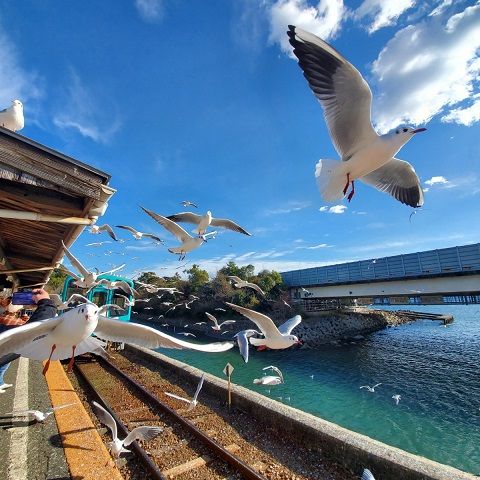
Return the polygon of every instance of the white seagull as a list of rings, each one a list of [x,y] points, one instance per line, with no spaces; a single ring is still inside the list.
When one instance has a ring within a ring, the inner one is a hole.
[[[360,385],[360,389],[366,388],[368,391],[373,393],[376,390],[374,389],[383,383],[378,383],[373,386],[372,387],[367,385],[361,386]]]
[[[423,192],[419,179],[410,163],[394,158],[397,153],[415,134],[426,130],[425,128],[399,127],[386,135],[378,135],[371,125],[371,114],[372,93],[367,83],[356,68],[346,60],[343,56],[327,43],[311,33],[290,25],[287,33],[295,55],[314,94],[324,109],[324,115],[330,135],[341,161],[320,159],[316,167],[317,185],[325,201],[332,202],[341,199],[346,193],[351,183],[352,189],[348,196],[349,202],[354,194],[354,180],[358,179],[380,190],[388,193],[401,202],[413,207],[421,207],[424,201]]]
[[[0,111],[0,126],[6,128],[15,132],[21,130],[24,126],[24,122],[23,105],[21,101],[17,99],[12,101],[12,106],[7,108]]]
[[[396,403],[396,405],[398,405],[400,400],[401,400],[401,395],[397,394],[396,394],[392,396],[392,399],[394,399]]]
[[[130,299],[130,298],[124,295],[117,293],[116,292],[115,297],[119,297],[124,299],[124,305],[126,308],[131,307],[133,307],[135,304],[135,300],[134,298]]]
[[[264,376],[259,379],[254,379],[252,383],[262,385],[268,386],[277,385],[283,383],[282,379],[278,376]]]
[[[221,227],[250,236],[252,235],[249,233],[236,223],[228,219],[213,218],[211,212],[208,210],[204,216],[189,212],[183,212],[165,217],[175,222],[183,222],[197,225],[193,232],[200,235],[205,234],[206,230],[209,226],[217,227]]]
[[[134,296],[137,292],[133,289],[129,283],[123,280],[117,280],[113,281],[106,279],[100,279],[98,280],[97,281],[97,285],[101,285],[105,288],[109,290],[119,289],[127,293],[132,296]]]
[[[44,412],[37,410],[14,411],[6,414],[11,415],[16,417],[23,416],[27,416],[32,415],[37,422],[43,422],[57,410],[65,408],[76,404],[74,403],[70,403],[68,404],[64,404],[49,408]]]
[[[264,336],[265,338],[260,339],[254,338],[250,338],[251,345],[266,347],[273,349],[284,349],[296,344],[302,344],[296,336],[289,333],[281,333],[270,317],[260,313],[231,303],[225,302],[230,307],[249,319],[256,324]],[[295,316],[297,323],[299,323],[298,319],[299,316]]]
[[[105,224],[100,226],[94,225],[92,225],[90,229],[90,233],[95,234],[100,234],[103,232],[107,232],[107,233],[113,240],[118,241],[118,239],[111,226],[107,224]]]
[[[195,392],[195,393],[191,400],[168,392],[165,392],[165,394],[171,397],[189,404],[187,411],[189,411],[193,410],[196,406],[198,402],[197,401],[198,396],[203,385],[204,381],[205,374],[203,373],[200,379]]]
[[[163,432],[163,428],[155,426],[140,426],[133,429],[123,441],[118,438],[117,425],[111,414],[95,401],[91,403],[93,409],[100,422],[110,429],[112,437],[112,441],[109,445],[109,448],[113,456],[118,459],[122,453],[127,453],[131,452],[123,447],[125,447],[130,445],[133,441],[138,440],[148,442]]]
[[[375,480],[374,476],[373,475],[369,469],[364,469],[364,470],[360,479],[361,480]]]
[[[266,367],[265,367],[261,370],[272,370],[277,373],[278,377],[281,379],[281,383],[284,383],[284,378],[282,373],[278,367],[271,365]]]
[[[130,231],[135,239],[138,240],[142,239],[144,237],[151,238],[157,242],[161,243],[165,243],[158,236],[148,233],[138,231],[134,228],[130,226],[118,225],[116,225],[116,228],[126,229],[126,230]]]
[[[186,232],[183,228],[173,221],[154,212],[141,207],[146,213],[165,228],[181,242],[180,246],[168,249],[169,253],[179,254],[179,260],[183,260],[187,253],[201,246],[205,242],[207,241],[208,237],[217,234],[213,232],[199,236],[193,237]]]
[[[191,206],[195,208],[198,208],[198,206],[192,202],[187,200],[185,200],[179,203],[185,207],[187,207]]]
[[[237,288],[246,288],[244,287],[250,288],[254,290],[263,296],[265,296],[265,292],[257,285],[251,282],[250,282],[243,280],[237,276],[236,276],[231,275],[226,278],[233,281],[233,286]]]
[[[256,334],[260,335],[260,332],[253,329],[246,329],[248,330],[243,330],[234,335],[234,338],[236,338],[240,353],[245,363],[248,363],[249,355],[249,347],[248,338]]]
[[[228,320],[221,322],[223,323],[218,324],[216,317],[211,314],[207,312],[205,312],[205,313],[209,319],[213,322],[214,322],[214,326],[212,326],[212,329],[216,331],[220,331],[223,324],[224,325],[231,324],[237,322],[234,320]]]

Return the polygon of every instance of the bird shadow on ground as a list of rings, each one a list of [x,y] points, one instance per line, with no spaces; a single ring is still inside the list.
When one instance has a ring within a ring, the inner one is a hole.
[[[8,416],[0,416],[0,426],[3,430],[7,430],[11,428],[28,427],[37,423],[35,419],[29,420],[15,420],[16,417]]]

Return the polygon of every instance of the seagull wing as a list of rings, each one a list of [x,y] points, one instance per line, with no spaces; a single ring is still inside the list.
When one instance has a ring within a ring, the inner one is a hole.
[[[115,320],[100,318],[98,324],[97,328],[94,333],[100,338],[113,341],[130,343],[150,348],[157,348],[161,347],[165,348],[186,349],[190,349],[207,352],[220,352],[228,350],[233,347],[233,342],[218,342],[206,344],[197,344],[184,341],[168,335],[148,326],[127,322],[123,322]]]
[[[370,88],[357,69],[352,65],[338,52],[323,40],[312,34],[294,26],[289,26],[288,34],[290,43],[309,84],[324,110],[325,119],[333,142],[337,151],[342,158],[346,159],[354,153],[357,145],[362,144],[370,138],[375,139],[377,135],[372,126],[370,116],[372,96]]]
[[[379,383],[375,384],[372,388],[376,388],[378,386],[382,384],[383,383]]]
[[[55,327],[61,323],[61,317],[56,317],[51,319],[47,319],[30,323],[10,329],[0,334],[0,357],[10,353],[21,353],[22,348],[42,338],[52,332]]]
[[[214,323],[217,327],[219,326],[216,317],[211,314],[207,312],[205,312],[205,313],[210,320],[214,322]]]
[[[191,238],[192,238],[183,228],[173,221],[167,218],[162,216],[142,207],[141,207],[145,212],[177,238],[179,241],[184,242]]]
[[[237,343],[239,348],[240,353],[245,363],[248,363],[249,353],[249,346],[247,334],[247,331],[240,331],[235,335],[237,339]]]
[[[374,476],[373,475],[369,469],[364,469],[360,480],[375,480]]]
[[[219,327],[223,326],[221,325],[226,325],[236,323],[236,321],[234,320],[226,320],[219,324]]]
[[[116,241],[118,241],[118,239],[111,226],[107,224],[103,224],[105,225],[99,226],[99,231],[106,231],[111,238]]]
[[[19,411],[6,412],[5,415],[19,416],[36,415],[42,415],[43,412],[41,412],[38,410],[17,410]]]
[[[157,236],[153,234],[145,233],[144,232],[143,237],[153,238],[152,239],[154,240],[158,242],[164,243],[162,242],[164,241]]]
[[[286,335],[290,335],[292,331],[302,320],[302,319],[300,315],[295,315],[295,316],[291,318],[281,325],[278,328],[281,334]]]
[[[163,428],[154,426],[141,426],[133,429],[122,442],[124,446],[128,446],[135,440],[139,440],[147,442],[151,440],[163,432]]]
[[[113,440],[118,439],[117,434],[117,425],[114,419],[110,413],[104,408],[99,404],[93,400],[92,404],[92,408],[100,422],[109,428],[111,432]]]
[[[116,282],[116,286],[125,292],[131,294],[129,295],[134,296],[135,292],[135,290],[126,282],[122,280],[123,281],[118,281]],[[117,294],[117,296],[121,296],[129,301],[131,300],[127,297],[123,295]]]
[[[371,387],[366,385],[365,386],[361,386],[359,387],[360,389],[365,388],[370,389]]]
[[[177,222],[189,223],[194,224],[199,224],[201,220],[203,217],[200,215],[189,212],[183,212],[169,216],[165,218],[167,218],[172,221]]]
[[[65,251],[65,254],[73,266],[77,269],[80,274],[84,276],[84,277],[90,273],[81,263],[68,249],[62,240],[62,245]]]
[[[73,403],[63,404],[53,407],[49,408],[46,412],[46,414],[51,413],[57,410],[62,409],[67,407],[72,406],[76,404],[76,402]]]
[[[204,381],[205,374],[203,373],[201,377],[197,386],[197,388],[194,395],[192,399],[192,402],[195,402],[197,399],[200,391],[203,385]]]
[[[234,281],[238,283],[240,283],[244,281],[237,276],[227,276],[227,279],[233,280]]]
[[[120,225],[116,225],[116,229],[117,228],[125,229],[129,231],[133,234],[135,234],[139,232],[134,228],[130,226]]]
[[[265,370],[270,369],[276,372],[281,380],[283,384],[283,375],[279,368],[275,366],[271,365],[269,366],[264,368],[261,370]]]
[[[126,264],[123,264],[111,270],[104,272],[103,271],[100,275],[112,274],[113,273],[119,270],[120,270],[126,266]]]
[[[250,236],[252,235],[240,226],[234,222],[228,219],[214,218],[212,218],[211,222],[211,226],[218,226]]]
[[[366,175],[358,179],[378,189],[391,195],[400,202],[415,208],[423,206],[424,200],[423,191],[418,177],[414,169],[410,163],[396,158],[393,158],[381,167]]]
[[[264,335],[266,337],[272,337],[279,336],[280,332],[273,322],[270,317],[260,313],[231,303],[225,302],[230,307],[246,317],[256,324]]]
[[[265,292],[257,285],[251,282],[246,282],[246,286],[253,289],[259,293],[263,296],[265,296]]]
[[[181,401],[183,401],[189,404],[191,403],[191,400],[174,394],[168,392],[164,392],[166,395]]]

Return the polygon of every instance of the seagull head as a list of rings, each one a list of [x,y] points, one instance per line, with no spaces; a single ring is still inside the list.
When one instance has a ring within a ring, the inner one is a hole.
[[[12,105],[15,107],[18,107],[23,108],[23,105],[21,101],[17,99],[16,99],[12,101]]]
[[[84,304],[77,307],[77,311],[79,314],[84,316],[87,322],[90,322],[96,319],[98,315],[98,309],[97,305],[93,304]]]

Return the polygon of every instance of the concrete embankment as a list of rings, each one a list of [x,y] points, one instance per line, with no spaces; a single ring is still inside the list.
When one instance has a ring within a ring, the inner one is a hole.
[[[262,428],[265,423],[277,430],[279,435],[290,437],[293,444],[300,444],[317,452],[319,456],[325,457],[348,468],[353,472],[360,474],[364,468],[369,468],[377,478],[384,480],[473,480],[478,477],[382,443],[281,403],[240,386],[232,384],[232,405],[248,413],[252,419],[252,428]],[[127,349],[186,378],[194,387],[203,372],[188,365],[147,349],[127,346]],[[207,374],[203,388],[204,392],[220,398],[227,398],[227,381]]]

